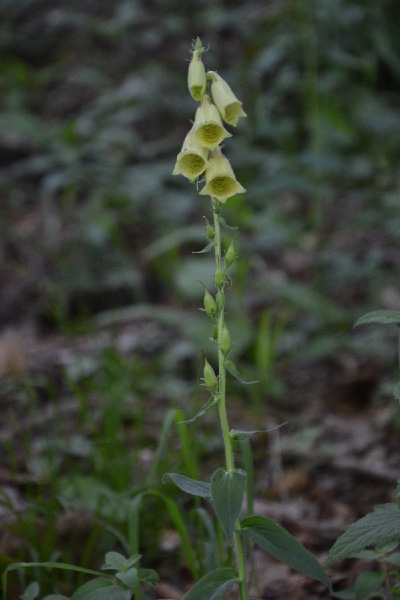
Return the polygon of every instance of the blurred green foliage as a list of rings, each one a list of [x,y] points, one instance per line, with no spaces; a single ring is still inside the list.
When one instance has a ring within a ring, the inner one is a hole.
[[[227,206],[228,217],[242,228],[238,239],[247,269],[241,269],[237,305],[248,305],[253,322],[266,307],[295,308],[293,322],[302,314],[302,327],[307,339],[348,328],[357,314],[378,301],[383,285],[396,286],[398,263],[393,246],[398,242],[398,153],[400,132],[397,93],[400,75],[399,35],[400,10],[395,1],[317,0],[277,0],[273,2],[188,2],[181,6],[171,1],[59,2],[40,0],[3,1],[0,5],[1,104],[0,127],[0,183],[2,196],[0,265],[3,275],[2,323],[20,319],[29,298],[30,312],[58,326],[112,308],[139,303],[185,304],[201,297],[201,284],[196,295],[195,279],[207,280],[207,259],[193,261],[189,251],[200,249],[201,216],[209,213],[185,182],[171,176],[171,170],[194,108],[184,92],[190,38],[200,35],[210,47],[206,63],[218,66],[242,98],[249,117],[230,146],[230,158],[248,194]],[[150,250],[166,236],[166,245]],[[13,285],[21,293],[16,303]]]

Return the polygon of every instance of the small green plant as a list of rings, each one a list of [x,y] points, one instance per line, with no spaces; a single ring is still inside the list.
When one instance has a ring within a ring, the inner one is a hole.
[[[346,527],[344,532],[337,540],[329,552],[326,563],[327,567],[350,557],[375,562],[379,567],[378,571],[365,571],[358,576],[354,586],[334,594],[335,597],[347,600],[363,600],[367,598],[378,598],[391,599],[400,598],[400,552],[393,552],[400,544],[400,479],[397,488],[397,503],[389,503],[376,506],[373,511],[354,523]],[[372,323],[389,324],[395,323],[400,328],[400,311],[378,310],[366,314],[357,321],[355,326]],[[400,381],[395,386],[394,392],[396,399],[400,401]],[[400,336],[399,334],[398,351],[399,368],[400,366]],[[375,549],[368,549],[371,545]]]

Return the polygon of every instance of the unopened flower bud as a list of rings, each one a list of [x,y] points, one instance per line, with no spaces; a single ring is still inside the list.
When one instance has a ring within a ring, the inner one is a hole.
[[[221,288],[223,285],[225,280],[223,272],[220,268],[217,268],[215,274],[215,283],[218,288]]]
[[[225,298],[223,293],[219,291],[216,296],[216,307],[218,315],[222,310],[223,310],[225,301]]]
[[[227,250],[224,259],[226,269],[227,268],[231,266],[236,257],[236,252],[232,241],[231,243]]]
[[[207,360],[206,358],[205,360],[205,364],[203,374],[204,378],[204,382],[209,391],[214,394],[217,391],[218,387],[218,380],[213,368],[212,367]]]
[[[206,219],[206,233],[207,237],[211,240],[213,240],[215,236],[215,234],[214,230],[208,221]]]
[[[205,68],[201,59],[202,50],[194,50],[193,53],[188,72],[188,87],[191,95],[194,100],[199,101],[201,100],[206,91],[206,82],[207,84]]]
[[[218,109],[219,112],[224,121],[231,125],[236,126],[240,118],[247,116],[242,107],[242,103],[238,100],[228,84],[215,72],[209,72],[207,75],[208,79],[212,79],[211,90],[213,100]]]
[[[216,315],[217,310],[217,306],[216,302],[210,293],[206,290],[205,292],[204,301],[204,305],[205,311],[208,316],[212,318]]]
[[[228,330],[226,326],[224,326],[221,337],[220,344],[220,348],[222,352],[225,356],[227,356],[232,346],[230,335]]]

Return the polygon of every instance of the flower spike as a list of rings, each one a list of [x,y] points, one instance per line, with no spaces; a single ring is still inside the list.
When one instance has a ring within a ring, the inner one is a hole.
[[[221,116],[225,122],[236,127],[238,122],[241,117],[247,117],[246,113],[242,110],[242,103],[238,100],[228,84],[216,72],[212,71],[207,74],[207,78],[212,80],[211,91],[214,103],[216,105]]]
[[[204,172],[208,164],[207,160],[208,154],[208,150],[196,142],[194,138],[195,131],[193,126],[184,140],[181,152],[178,154],[176,164],[172,174],[177,175],[181,174],[193,182],[200,175]]]
[[[208,96],[204,94],[201,104],[196,112],[194,124],[196,142],[202,146],[210,150],[214,150],[217,145],[224,139],[232,136],[223,126],[221,118],[217,108],[210,100]]]
[[[205,171],[206,185],[199,193],[201,195],[209,195],[215,198],[224,204],[227,199],[238,193],[243,193],[246,191],[236,179],[235,175],[229,161],[222,153],[218,146],[212,153],[209,158],[209,165]]]

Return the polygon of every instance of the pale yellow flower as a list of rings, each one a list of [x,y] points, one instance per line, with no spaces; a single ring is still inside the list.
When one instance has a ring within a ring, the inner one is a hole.
[[[242,107],[242,103],[238,100],[228,84],[217,73],[212,71],[207,74],[207,77],[212,80],[211,87],[211,91],[214,103],[215,103],[222,118],[230,125],[236,126],[240,118],[247,116]]]
[[[212,103],[207,95],[203,95],[201,104],[196,112],[194,124],[196,142],[208,149],[213,150],[221,141],[227,137],[231,137],[231,135],[228,131],[224,129],[220,115],[216,106]]]
[[[188,87],[191,95],[194,100],[200,101],[205,93],[207,85],[205,68],[201,58],[202,50],[194,50],[192,56],[188,71]]]
[[[195,132],[193,127],[186,136],[181,150],[177,157],[176,165],[172,174],[175,175],[181,174],[186,177],[191,181],[193,181],[204,172],[208,164],[207,159],[208,155],[208,151],[205,147],[201,146],[195,141],[194,136]]]
[[[198,193],[201,195],[209,195],[215,198],[224,204],[227,199],[236,194],[245,192],[246,191],[236,179],[235,175],[229,161],[222,153],[218,146],[211,154],[209,158],[209,163],[205,172],[206,186]]]

